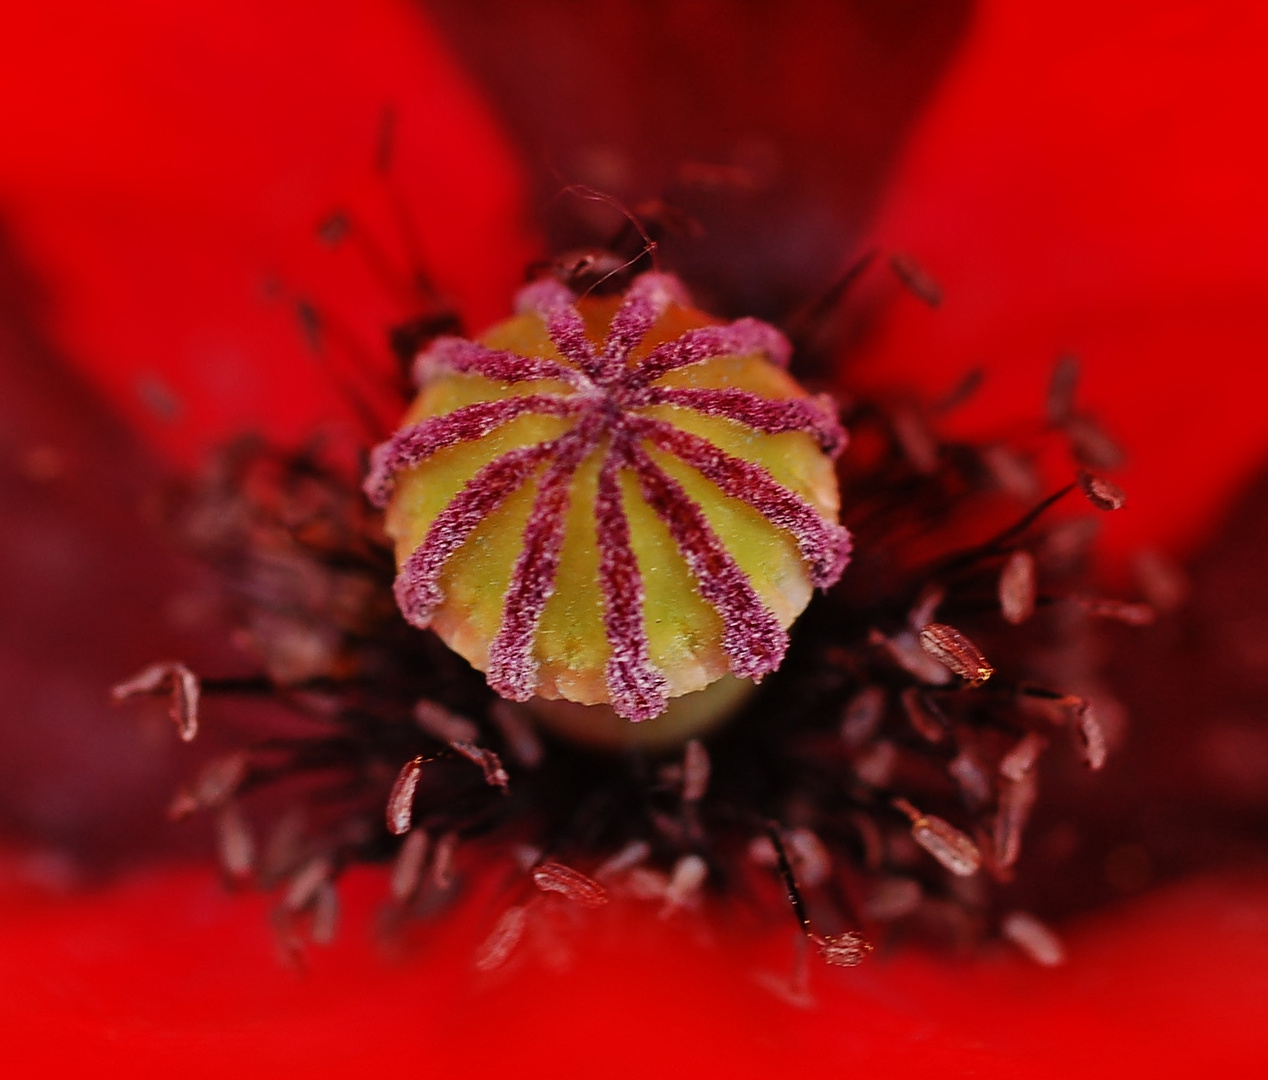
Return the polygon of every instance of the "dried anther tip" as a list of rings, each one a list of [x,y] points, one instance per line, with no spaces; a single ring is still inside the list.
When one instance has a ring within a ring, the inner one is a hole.
[[[995,671],[974,643],[965,635],[954,627],[940,623],[930,623],[919,632],[919,643],[926,653],[955,674],[968,681],[969,685],[976,687],[987,681]]]
[[[1016,864],[1021,852],[1022,835],[1037,796],[1037,783],[1033,772],[1025,771],[1015,780],[1007,780],[1001,787],[993,837],[995,862],[998,867],[1007,868]]]
[[[1032,770],[1047,743],[1042,736],[1034,732],[1026,734],[1000,761],[999,768],[1000,775],[1011,781],[1019,781]]]
[[[492,751],[482,748],[471,743],[454,740],[448,744],[457,753],[482,769],[486,784],[501,790],[504,795],[509,793],[509,779],[497,754]]]
[[[911,825],[911,835],[917,844],[936,859],[939,863],[954,874],[965,877],[975,874],[981,865],[981,852],[969,837],[941,818],[923,814],[904,799],[895,799],[891,804],[909,818]]]
[[[1074,727],[1085,762],[1089,768],[1095,771],[1103,767],[1108,753],[1107,741],[1104,730],[1090,702],[1086,702],[1076,711]]]
[[[1079,359],[1072,355],[1065,355],[1058,359],[1053,371],[1049,386],[1046,411],[1049,421],[1057,426],[1067,423],[1074,413],[1075,395],[1079,378]]]
[[[895,275],[910,292],[931,307],[939,307],[943,297],[941,288],[928,272],[921,267],[912,257],[901,253],[897,253],[890,257],[890,266]]]
[[[588,908],[601,907],[608,902],[607,892],[597,881],[565,865],[555,862],[544,862],[535,867],[532,872],[533,882],[540,891],[556,893],[575,903]]]
[[[1090,597],[1076,597],[1075,602],[1085,611],[1092,616],[1111,619],[1133,626],[1149,626],[1156,620],[1156,611],[1149,604]]]
[[[415,893],[420,885],[430,843],[430,836],[423,829],[415,829],[407,834],[393,864],[389,883],[390,893],[399,904],[408,901]]]
[[[414,719],[419,728],[440,741],[447,743],[459,742],[466,743],[475,743],[479,737],[479,730],[475,723],[444,708],[430,701],[422,700],[415,704],[413,712]]]
[[[230,879],[245,880],[251,876],[255,863],[255,843],[248,823],[239,805],[234,801],[223,806],[217,819],[216,839],[221,865]]]
[[[523,906],[517,905],[507,909],[500,918],[489,935],[476,951],[473,962],[476,969],[481,972],[492,972],[503,966],[508,960],[521,940],[527,927],[528,910]]]
[[[375,451],[365,491],[387,514],[398,557],[397,599],[409,622],[435,631],[477,667],[502,696],[519,702],[537,696],[611,705],[625,719],[644,720],[664,713],[670,698],[701,689],[727,672],[756,681],[779,666],[788,644],[787,628],[817,588],[835,584],[849,556],[849,534],[836,523],[838,498],[832,460],[846,438],[829,399],[807,396],[783,371],[789,346],[775,329],[749,318],[718,326],[689,305],[677,280],[655,272],[636,279],[622,298],[577,298],[556,282],[525,289],[516,317],[490,331],[480,343],[442,337],[417,362],[421,392],[402,429]]]
[[[386,823],[389,831],[394,835],[403,835],[411,829],[414,799],[424,761],[423,757],[416,757],[407,763],[400,771],[392,787],[386,806]]]
[[[196,675],[184,664],[177,662],[165,662],[150,665],[133,677],[114,686],[111,692],[113,700],[120,702],[136,696],[171,694],[170,714],[182,741],[189,742],[196,737],[198,729],[198,711],[200,696],[200,684]]]
[[[947,733],[947,719],[927,694],[918,687],[909,687],[903,691],[900,699],[905,713],[914,730],[929,743],[940,743]]]
[[[1033,961],[1043,966],[1059,966],[1066,961],[1065,947],[1055,932],[1033,915],[1018,911],[1005,915],[1000,927],[1002,936],[1013,943]]]
[[[323,886],[328,885],[334,873],[334,868],[329,858],[324,855],[314,857],[304,864],[292,877],[283,897],[282,908],[291,913],[301,911],[315,901]]]
[[[884,690],[879,686],[872,685],[865,687],[854,695],[846,705],[840,727],[841,738],[846,747],[853,749],[861,747],[871,739],[876,732],[884,716],[886,700]]]
[[[685,745],[682,768],[683,778],[683,787],[682,796],[685,803],[697,803],[704,797],[709,783],[711,768],[708,752],[698,739],[692,739]]]
[[[179,791],[168,808],[169,817],[177,821],[200,810],[225,806],[247,778],[250,757],[242,750],[212,760],[206,764],[192,785]]]
[[[848,967],[858,966],[873,949],[873,945],[860,935],[854,932],[846,932],[838,934],[821,936],[812,934],[811,940],[818,950],[820,955],[825,962],[833,966]]]
[[[1105,478],[1083,471],[1079,477],[1079,484],[1088,501],[1098,509],[1107,512],[1121,509],[1126,503],[1127,497],[1122,488]]]
[[[1037,590],[1035,559],[1028,550],[1016,550],[1008,557],[1001,571],[998,586],[998,595],[1001,611],[1005,621],[1013,625],[1024,623],[1034,612]]]
[[[708,875],[708,866],[704,859],[694,853],[679,857],[671,872],[664,893],[664,904],[660,913],[660,918],[668,918],[674,911],[697,901]]]

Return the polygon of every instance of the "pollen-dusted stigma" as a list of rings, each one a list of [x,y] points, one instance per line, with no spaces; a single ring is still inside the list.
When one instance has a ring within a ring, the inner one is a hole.
[[[1055,811],[1082,842],[1022,868],[1022,843],[1054,747],[1066,742],[1089,769],[1100,769],[1122,739],[1122,711],[1096,676],[1104,624],[1150,621],[1150,604],[1098,596],[1089,583],[1090,519],[1053,513],[1081,485],[1094,514],[1119,511],[1126,497],[1098,470],[1043,496],[1035,448],[1064,438],[1080,470],[1108,467],[1082,452],[1089,419],[1075,409],[1070,363],[1059,366],[1047,419],[999,443],[947,442],[937,430],[944,403],[856,398],[839,404],[856,439],[842,463],[857,540],[853,571],[805,614],[774,691],[746,708],[735,698],[785,657],[788,627],[814,591],[841,575],[850,541],[838,524],[835,454],[844,441],[835,402],[806,395],[783,370],[789,347],[777,330],[751,319],[720,326],[689,306],[674,278],[646,273],[621,296],[577,296],[554,280],[527,287],[517,315],[474,342],[440,338],[416,362],[420,393],[400,432],[375,451],[368,492],[386,511],[395,552],[343,460],[319,444],[298,453],[245,443],[229,449],[180,517],[191,539],[219,570],[257,673],[205,678],[175,661],[153,665],[115,689],[116,698],[164,695],[183,739],[243,696],[274,703],[244,746],[211,761],[171,803],[172,817],[212,811],[226,876],[281,889],[276,921],[285,955],[302,960],[302,940],[328,941],[337,907],[336,882],[348,867],[392,857],[390,926],[442,912],[486,865],[507,885],[502,916],[489,920],[473,966],[487,973],[549,944],[554,918],[651,901],[662,919],[697,918],[707,895],[728,889],[786,921],[789,910],[823,962],[853,966],[877,943],[922,939],[962,946],[998,934],[1043,963],[1060,962],[1060,944],[1033,913],[1002,910],[991,887],[1037,871],[1032,896],[1086,868],[1096,882],[1112,835],[1074,805]],[[539,698],[527,707],[496,698],[467,657],[505,698]],[[702,740],[703,726],[726,715],[731,723]]]
[[[818,588],[834,585],[849,558],[850,536],[837,522],[838,494],[833,460],[846,441],[831,399],[807,395],[785,371],[791,348],[775,328],[750,318],[720,325],[692,307],[674,276],[647,272],[620,298],[578,297],[553,279],[523,289],[515,317],[491,329],[480,342],[441,337],[417,358],[414,377],[421,390],[400,431],[375,450],[365,491],[387,514],[387,528],[397,547],[397,602],[412,625],[430,628],[487,676],[491,688],[512,701],[538,697],[610,705],[620,717],[638,722],[662,715],[673,697],[702,689],[728,673],[755,681],[779,667],[788,646],[788,628]]]

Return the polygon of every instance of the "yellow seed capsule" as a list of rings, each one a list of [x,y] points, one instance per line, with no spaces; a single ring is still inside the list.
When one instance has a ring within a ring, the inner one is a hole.
[[[779,665],[787,646],[787,629],[817,587],[834,584],[849,557],[849,534],[836,523],[838,496],[832,460],[845,440],[830,400],[810,397],[784,371],[789,345],[775,329],[753,319],[719,325],[689,304],[677,279],[659,273],[640,276],[622,298],[578,298],[555,281],[532,284],[521,293],[517,314],[475,342],[444,337],[418,358],[416,374],[420,392],[399,432],[375,451],[366,493],[386,510],[398,560],[397,597],[407,620],[433,629],[511,700],[542,698],[609,705],[625,720],[644,720],[664,713],[670,698],[702,689],[727,673],[756,681]]]

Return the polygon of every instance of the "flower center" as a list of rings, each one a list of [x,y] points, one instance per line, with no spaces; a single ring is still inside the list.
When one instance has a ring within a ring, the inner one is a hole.
[[[603,697],[624,719],[643,720],[662,715],[671,697],[702,686],[725,672],[757,681],[780,665],[788,644],[787,625],[804,604],[780,604],[762,593],[734,550],[744,543],[735,504],[793,542],[804,565],[798,572],[811,586],[826,587],[837,581],[849,555],[849,534],[835,522],[835,479],[828,503],[777,479],[767,463],[728,450],[690,428],[690,414],[740,426],[744,441],[769,458],[792,455],[792,474],[828,469],[845,438],[830,401],[807,397],[784,376],[784,396],[768,397],[745,385],[681,385],[673,376],[728,357],[757,358],[763,369],[787,364],[789,345],[773,327],[749,318],[726,325],[692,324],[677,336],[649,346],[653,330],[674,309],[690,311],[677,279],[655,272],[636,279],[611,319],[601,346],[592,341],[578,303],[569,290],[552,281],[526,288],[518,309],[547,334],[548,344],[501,350],[451,337],[437,341],[418,363],[419,384],[478,375],[512,394],[478,401],[409,424],[375,451],[366,492],[380,507],[392,503],[398,478],[458,444],[484,445],[490,435],[527,416],[551,417],[563,422],[562,433],[507,449],[500,442],[403,555],[396,590],[403,613],[414,626],[430,627],[447,599],[441,573],[478,527],[535,477],[536,487],[486,655],[470,656],[500,695],[522,702],[544,691],[539,628],[562,575],[592,574],[607,647]],[[690,626],[671,648],[654,658],[647,623],[675,613],[648,610],[646,576],[657,562],[639,554],[641,528],[631,525],[635,497],[651,510],[718,625],[716,631]],[[587,466],[595,470],[590,506],[597,566],[560,567],[574,495]],[[724,661],[702,681],[703,656],[719,648]],[[791,433],[802,440],[799,447],[769,441]],[[798,455],[816,457],[823,465],[799,463]],[[673,668],[693,670],[694,685]]]

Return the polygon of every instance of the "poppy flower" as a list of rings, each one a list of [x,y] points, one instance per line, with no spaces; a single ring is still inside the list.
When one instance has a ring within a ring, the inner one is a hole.
[[[46,725],[35,738],[11,712],[4,736],[21,756],[11,770],[0,932],[8,1054],[68,1070],[116,1057],[138,1074],[288,1071],[315,1076],[391,1070],[647,1075],[867,1072],[1047,1075],[1254,1070],[1267,1056],[1258,1027],[1268,956],[1263,874],[1213,870],[1082,916],[1065,929],[1068,964],[1044,970],[1002,950],[954,960],[913,950],[812,980],[813,1008],[789,1003],[753,976],[788,965],[791,937],[723,909],[707,943],[674,921],[596,919],[567,974],[516,970],[482,985],[470,981],[470,955],[488,927],[495,884],[474,867],[472,897],[403,958],[383,958],[367,939],[381,879],[365,870],[344,882],[344,930],[303,979],[274,963],[263,899],[225,895],[206,869],[155,861],[88,889],[67,880],[83,863],[47,855],[126,831],[142,849],[146,801],[156,819],[172,758],[141,738],[104,740],[82,722],[99,687],[177,643],[216,656],[195,634],[137,614],[161,603],[163,574],[196,574],[159,550],[128,507],[159,470],[119,423],[54,363],[65,361],[170,463],[190,464],[241,426],[261,426],[283,441],[349,418],[300,347],[289,314],[299,296],[350,319],[364,340],[400,314],[369,259],[318,272],[307,235],[344,202],[391,232],[393,202],[364,171],[385,101],[398,117],[392,180],[408,177],[432,282],[475,326],[497,317],[533,245],[522,230],[528,190],[548,188],[542,156],[654,192],[699,143],[712,166],[792,161],[766,194],[771,234],[782,223],[827,279],[850,241],[915,252],[947,293],[936,314],[900,297],[876,311],[840,379],[848,388],[899,382],[936,398],[979,362],[990,376],[981,396],[954,422],[978,428],[1031,411],[1056,352],[1075,348],[1086,358],[1085,392],[1132,450],[1130,526],[1116,543],[1194,550],[1262,461],[1266,436],[1249,359],[1262,353],[1263,172],[1251,132],[1262,15],[1241,4],[1149,10],[1066,4],[1058,16],[987,1],[966,14],[932,5],[913,31],[852,5],[832,29],[860,58],[902,54],[909,82],[881,106],[840,108],[839,63],[808,13],[775,27],[688,4],[660,11],[663,26],[620,4],[605,6],[575,39],[547,5],[503,39],[443,4],[433,17],[388,4],[115,8],[43,5],[7,15],[0,200],[10,234],[5,307],[13,437],[7,483],[32,530],[5,535],[22,632],[5,633],[5,665],[43,676],[23,702]],[[1195,626],[1222,628],[1237,649],[1163,640],[1123,693],[1155,706],[1150,776],[1133,772],[1103,796],[1106,822],[1174,798],[1199,825],[1243,825],[1231,854],[1262,853],[1264,806],[1255,778],[1253,723],[1232,727],[1234,770],[1204,770],[1190,709],[1263,700],[1253,621],[1227,612],[1257,579],[1255,557],[1225,542],[1225,578],[1198,570],[1227,606],[1199,597]],[[715,93],[750,83],[775,143],[681,110],[655,115],[690,63]],[[843,156],[831,132],[853,130],[868,162],[833,191]],[[631,40],[655,44],[605,82],[577,63],[622,55]],[[606,101],[625,140],[593,141]],[[578,81],[595,90],[575,106],[559,87]],[[691,51],[702,25],[727,48]],[[725,261],[721,242],[710,265],[753,268],[752,254]],[[528,79],[515,81],[521,41],[531,46]],[[508,138],[547,148],[517,158]],[[779,310],[778,288],[748,286]],[[17,292],[30,279],[48,291],[34,300]],[[807,236],[841,244],[826,255]]]

